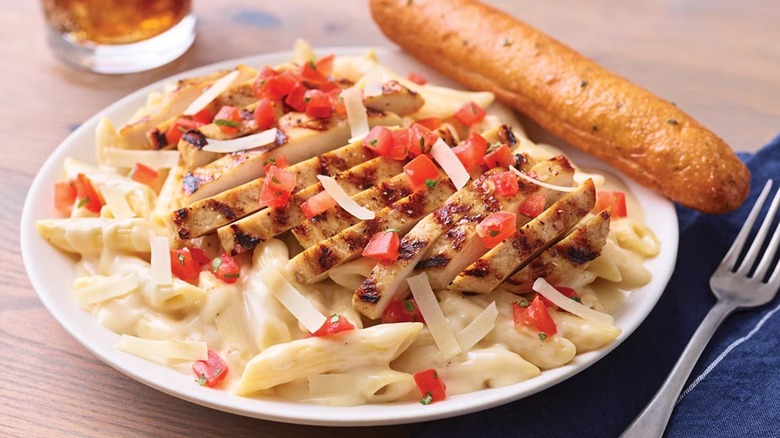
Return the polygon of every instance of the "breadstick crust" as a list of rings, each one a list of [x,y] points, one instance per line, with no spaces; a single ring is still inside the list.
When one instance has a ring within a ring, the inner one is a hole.
[[[751,173],[722,139],[671,103],[611,72],[547,35],[501,11],[471,0],[370,0],[371,11],[375,21],[386,36],[418,59],[471,88],[494,92],[498,99],[524,113],[548,131],[574,146],[614,166],[641,184],[656,190],[682,205],[704,212],[717,214],[732,211],[741,205],[749,191]]]

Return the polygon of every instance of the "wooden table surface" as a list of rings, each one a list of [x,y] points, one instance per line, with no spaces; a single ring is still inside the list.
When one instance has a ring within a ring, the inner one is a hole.
[[[0,436],[232,436],[281,437],[314,434],[320,437],[405,436],[424,429],[424,425],[351,429],[306,427],[251,419],[200,407],[153,390],[121,374],[99,361],[66,333],[41,304],[26,277],[19,248],[19,224],[23,200],[36,172],[52,150],[79,124],[115,100],[140,87],[180,71],[235,57],[289,49],[296,37],[304,37],[317,46],[360,45],[389,45],[371,21],[365,1],[326,2],[311,0],[260,2],[245,0],[195,0],[199,37],[190,51],[172,64],[149,72],[125,76],[102,76],[73,70],[56,60],[47,47],[44,22],[37,2],[2,0],[0,6],[0,94],[6,103],[0,107],[0,151],[0,238],[5,244],[0,249],[5,268],[0,283],[0,367],[4,376],[0,389]],[[599,62],[676,103],[728,141],[735,150],[751,151],[768,142],[780,129],[780,9],[775,0],[734,1],[728,0],[596,0],[588,2],[577,0],[508,0],[492,2],[547,32]]]

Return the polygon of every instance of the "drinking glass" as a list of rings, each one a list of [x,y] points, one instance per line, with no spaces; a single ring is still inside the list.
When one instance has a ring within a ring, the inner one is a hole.
[[[193,43],[195,36],[195,18],[191,10],[191,0],[41,0],[48,27],[49,41],[55,54],[69,64],[105,74],[119,74],[143,71],[169,63],[183,54]]]

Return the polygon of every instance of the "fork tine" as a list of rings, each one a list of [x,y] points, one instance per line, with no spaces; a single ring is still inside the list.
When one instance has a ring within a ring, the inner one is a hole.
[[[766,250],[759,263],[753,276],[761,280],[766,275],[774,258],[774,256],[780,243],[780,223],[773,234],[772,239],[766,249]],[[776,194],[763,225],[770,225],[774,216],[778,210],[780,203],[780,189]],[[777,275],[777,271],[780,271],[780,264],[778,264],[773,275]]]
[[[746,220],[738,235],[727,253],[721,263],[721,267],[726,266],[729,270],[733,270],[735,268],[739,255],[744,247],[750,232],[761,209],[767,197],[772,185],[772,180],[768,180]]]
[[[755,237],[742,262],[736,272],[742,274],[747,275],[749,271],[757,259],[762,246],[765,241],[773,220],[777,205],[780,200],[776,195],[770,207],[766,217],[762,223]]]

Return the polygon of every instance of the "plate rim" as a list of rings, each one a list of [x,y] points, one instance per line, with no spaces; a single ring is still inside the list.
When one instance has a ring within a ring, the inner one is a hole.
[[[666,216],[662,254],[646,263],[654,266],[652,284],[657,291],[640,302],[639,313],[634,313],[631,326],[621,327],[622,332],[612,343],[594,351],[578,354],[572,362],[561,367],[545,371],[539,376],[508,387],[487,389],[451,397],[448,401],[423,407],[411,402],[343,407],[321,406],[281,400],[263,400],[236,396],[224,391],[217,391],[192,385],[188,388],[178,381],[168,386],[172,372],[180,381],[183,373],[116,350],[114,345],[105,345],[106,333],[96,335],[78,324],[86,315],[100,331],[108,332],[108,338],[119,336],[100,324],[95,316],[84,311],[68,296],[71,308],[60,308],[38,274],[41,268],[34,261],[36,240],[48,246],[38,235],[34,225],[36,205],[42,194],[52,191],[44,186],[61,165],[69,151],[88,148],[80,145],[105,114],[118,111],[171,81],[233,67],[238,64],[257,65],[276,63],[275,59],[290,59],[293,52],[288,50],[248,56],[218,62],[174,74],[134,91],[102,109],[83,123],[60,143],[41,166],[26,195],[22,211],[20,229],[20,245],[23,262],[32,287],[48,311],[67,332],[96,357],[118,371],[147,386],[180,399],[217,410],[260,419],[306,425],[339,426],[367,426],[411,423],[451,417],[484,410],[524,398],[567,380],[602,359],[624,341],[641,325],[660,299],[673,273],[679,245],[679,227],[675,208],[671,201],[636,183],[621,172],[571,147],[564,148],[564,152],[577,164],[604,169],[617,176],[630,188],[645,209],[647,202],[659,203],[658,209],[650,214]],[[318,52],[336,53],[341,56],[355,56],[374,49],[380,58],[395,56],[436,78],[435,83],[454,83],[397,48],[361,46],[315,47]],[[152,370],[153,375],[147,376],[147,370]],[[398,415],[399,406],[404,415]],[[656,225],[653,229],[659,235]]]

